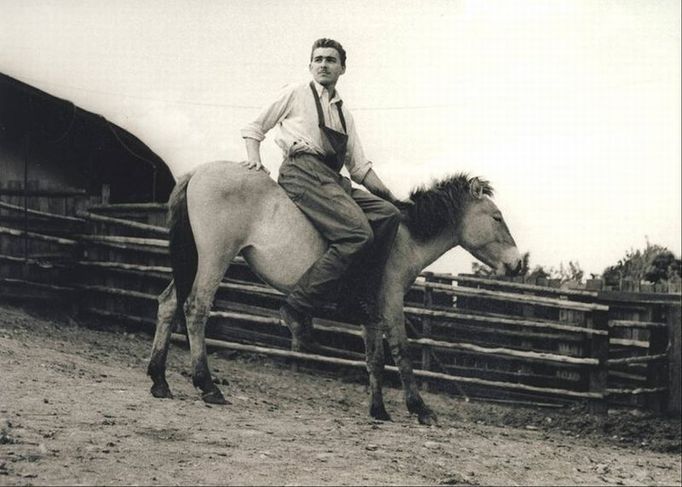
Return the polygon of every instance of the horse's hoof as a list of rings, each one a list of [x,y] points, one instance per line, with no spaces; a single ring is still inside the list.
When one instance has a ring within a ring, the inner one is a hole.
[[[209,404],[224,405],[230,404],[224,397],[220,390],[216,388],[216,389],[210,391],[205,393],[201,396],[203,401]]]
[[[420,424],[430,426],[435,426],[439,423],[436,414],[432,411],[426,410],[419,413],[418,416],[418,420]]]
[[[169,387],[165,382],[160,384],[155,384],[151,387],[150,391],[152,395],[156,398],[163,398],[172,399],[173,396]]]
[[[371,417],[377,420],[382,421],[392,421],[391,417],[383,405],[379,406],[372,406],[370,409],[370,413]]]

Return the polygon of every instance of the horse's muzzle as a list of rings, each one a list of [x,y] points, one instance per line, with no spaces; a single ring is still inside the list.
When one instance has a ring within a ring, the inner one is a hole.
[[[516,276],[522,274],[523,267],[523,259],[519,259],[516,263],[516,266],[508,263],[504,263],[504,269],[505,275],[511,277]]]

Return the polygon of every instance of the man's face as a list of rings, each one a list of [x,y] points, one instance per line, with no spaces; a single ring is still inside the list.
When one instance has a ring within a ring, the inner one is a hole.
[[[335,48],[327,48],[321,47],[314,50],[309,68],[314,80],[325,87],[335,85],[340,75],[345,72],[345,66],[341,65],[339,54]]]

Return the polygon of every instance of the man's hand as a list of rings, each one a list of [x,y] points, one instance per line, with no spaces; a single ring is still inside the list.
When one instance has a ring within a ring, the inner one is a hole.
[[[270,175],[270,171],[263,165],[261,161],[255,160],[245,160],[240,162],[240,164],[244,167],[246,167],[251,170],[263,170],[266,174]]]
[[[389,202],[401,210],[414,206],[414,202],[410,199],[404,200],[400,200],[394,196],[392,192],[385,186],[373,169],[370,169],[367,173],[362,183],[371,193]]]
[[[404,200],[394,199],[389,201],[397,208],[402,211],[407,210],[408,210],[415,205],[414,201],[413,202],[410,198]]]
[[[260,150],[260,142],[255,139],[249,138],[244,138],[247,154],[247,160],[241,161],[240,164],[244,167],[246,167],[250,170],[262,170],[269,175],[270,171],[263,165],[261,161]]]

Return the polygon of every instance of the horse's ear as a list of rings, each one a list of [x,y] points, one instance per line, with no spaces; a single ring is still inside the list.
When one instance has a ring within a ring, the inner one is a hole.
[[[478,178],[475,177],[470,180],[469,186],[470,192],[473,198],[478,199],[482,198],[484,191],[484,186]]]

